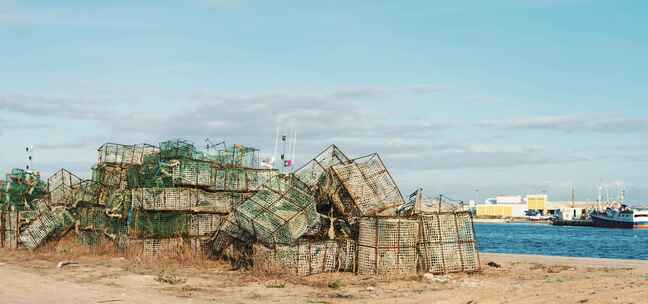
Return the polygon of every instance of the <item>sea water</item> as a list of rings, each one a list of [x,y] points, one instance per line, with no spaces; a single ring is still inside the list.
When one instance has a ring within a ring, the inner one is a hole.
[[[504,224],[475,223],[475,227],[479,248],[482,252],[528,254],[559,256],[630,259],[648,260],[648,229],[616,229],[588,227],[557,226],[542,224],[534,224],[518,223]]]

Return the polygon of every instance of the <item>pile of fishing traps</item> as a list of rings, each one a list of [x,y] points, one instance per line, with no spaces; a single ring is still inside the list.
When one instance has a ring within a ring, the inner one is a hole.
[[[141,256],[169,256],[189,254],[203,258],[227,259],[239,267],[255,266],[303,275],[341,271],[362,274],[387,274],[473,272],[481,270],[471,214],[439,200],[427,202],[419,189],[405,200],[378,154],[351,159],[333,144],[292,174],[282,174],[276,169],[260,168],[258,149],[237,145],[216,150],[200,150],[186,140],[164,141],[157,146],[145,144],[129,145],[106,143],[99,148],[97,161],[90,180],[85,180],[62,168],[44,182],[36,172],[14,169],[0,183],[0,246],[13,249],[23,247],[32,250],[71,234],[79,244],[93,248],[108,245],[118,252]]]

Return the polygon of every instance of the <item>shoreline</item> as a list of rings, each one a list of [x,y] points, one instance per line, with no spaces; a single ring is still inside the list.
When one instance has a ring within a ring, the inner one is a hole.
[[[625,258],[609,258],[593,257],[575,256],[553,255],[540,254],[526,253],[514,253],[492,252],[488,252],[480,251],[480,256],[499,256],[516,257],[523,258],[540,257],[549,260],[554,258],[557,260],[576,260],[574,261],[582,260],[597,261],[605,263],[610,262],[643,262],[648,263],[648,259],[643,259],[639,258],[635,259]]]
[[[495,219],[477,218],[473,218],[473,223],[479,223],[500,224],[514,224],[519,223],[534,224],[538,224],[547,225],[551,224],[550,221],[546,220],[538,221],[534,221],[526,219]]]
[[[613,268],[621,268],[634,267],[648,271],[648,260],[636,259],[622,259],[606,258],[584,257],[558,256],[544,255],[526,254],[492,253],[480,252],[480,258],[483,263],[487,263],[489,259],[523,262],[552,263],[568,264],[576,266],[602,267]]]

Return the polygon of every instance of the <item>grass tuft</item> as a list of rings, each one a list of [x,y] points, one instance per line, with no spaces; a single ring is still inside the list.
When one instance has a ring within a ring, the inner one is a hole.
[[[328,287],[331,289],[335,289],[333,290],[339,289],[345,286],[344,285],[340,280],[334,280],[336,281],[329,282]]]

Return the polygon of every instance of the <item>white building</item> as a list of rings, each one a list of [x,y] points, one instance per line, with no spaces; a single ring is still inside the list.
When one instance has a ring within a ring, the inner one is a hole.
[[[524,204],[525,202],[522,196],[497,196],[496,199],[496,203],[499,204]]]

